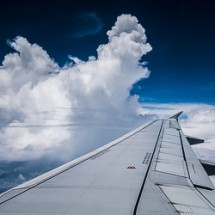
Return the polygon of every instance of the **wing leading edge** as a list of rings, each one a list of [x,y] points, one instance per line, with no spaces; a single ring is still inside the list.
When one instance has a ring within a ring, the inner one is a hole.
[[[215,214],[215,194],[213,185],[198,159],[192,150],[188,141],[184,135],[178,122],[179,113],[167,119],[161,120],[156,120],[138,128],[126,135],[80,158],[66,164],[24,184],[14,188],[0,195],[0,214],[21,215],[51,214],[56,215],[62,214],[66,215],[71,214],[76,214],[80,215],[87,214],[114,214],[119,215],[134,214]]]

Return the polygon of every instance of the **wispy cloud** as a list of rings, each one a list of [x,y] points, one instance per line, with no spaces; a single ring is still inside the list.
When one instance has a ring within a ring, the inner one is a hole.
[[[95,12],[90,12],[88,13],[84,13],[80,14],[77,18],[79,19],[80,23],[79,29],[74,33],[71,36],[73,37],[80,38],[92,35],[99,33],[103,26],[103,24],[101,20],[97,15]]]

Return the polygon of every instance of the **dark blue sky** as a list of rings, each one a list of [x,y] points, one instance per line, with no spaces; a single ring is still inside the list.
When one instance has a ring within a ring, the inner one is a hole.
[[[215,2],[212,0],[180,0],[176,1],[170,0],[162,0],[104,1],[68,1],[64,0],[58,1],[22,1],[12,1],[1,4],[0,13],[0,60],[2,61],[4,56],[13,50],[5,43],[8,39],[12,40],[15,36],[19,35],[25,37],[32,43],[36,43],[42,46],[55,61],[61,65],[65,64],[67,60],[67,55],[71,55],[76,56],[82,59],[87,59],[88,56],[96,54],[96,48],[101,44],[107,42],[106,31],[110,29],[114,23],[117,17],[123,13],[129,13],[137,17],[146,30],[148,41],[153,46],[153,51],[143,58],[145,61],[149,62],[148,66],[151,71],[151,75],[149,79],[142,80],[134,86],[132,93],[136,93],[141,95],[143,101],[158,102],[201,102],[215,104],[215,74],[214,70],[215,30]]]

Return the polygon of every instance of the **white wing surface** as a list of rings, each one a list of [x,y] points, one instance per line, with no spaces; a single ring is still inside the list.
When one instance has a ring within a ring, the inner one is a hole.
[[[161,215],[172,214],[199,214],[210,215],[215,214],[215,196],[214,187],[203,167],[191,148],[187,139],[184,135],[177,120],[179,113],[168,119],[153,121],[96,150],[30,181],[12,189],[0,195],[0,215],[67,215],[71,214],[78,215],[90,214],[95,215],[153,215],[157,214]]]

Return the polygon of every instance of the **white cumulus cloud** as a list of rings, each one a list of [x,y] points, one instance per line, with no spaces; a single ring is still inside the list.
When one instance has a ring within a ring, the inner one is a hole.
[[[143,56],[153,48],[146,42],[146,37],[144,28],[139,24],[136,17],[129,15],[122,15],[117,18],[116,24],[107,33],[109,39],[107,44],[100,45],[97,50],[98,57],[89,57],[89,61],[82,61],[77,58],[72,58],[74,63],[61,68],[47,53],[43,48],[36,44],[30,44],[24,37],[17,37],[14,41],[9,43],[15,52],[5,56],[4,60],[0,69],[0,119],[1,123],[0,134],[0,146],[1,160],[22,160],[35,159],[44,156],[54,156],[65,160],[98,146],[98,143],[103,144],[110,139],[110,132],[112,139],[138,124],[137,111],[139,104],[136,97],[130,97],[130,89],[135,82],[142,78],[147,78],[149,75],[149,71],[140,61]]]

